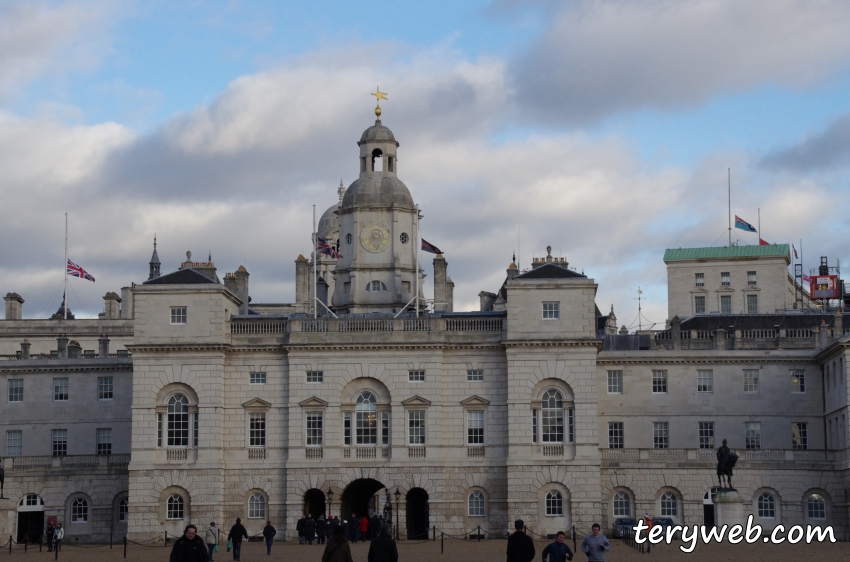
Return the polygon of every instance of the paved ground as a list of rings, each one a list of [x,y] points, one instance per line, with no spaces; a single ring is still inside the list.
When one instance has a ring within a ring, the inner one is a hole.
[[[643,561],[720,562],[772,562],[784,560],[818,560],[831,561],[850,560],[850,543],[779,545],[739,545],[723,544],[701,545],[691,554],[682,553],[675,544],[654,547],[651,554],[641,554],[617,541],[612,541],[612,550],[606,555],[609,562]],[[475,542],[446,539],[442,556],[438,542],[419,543],[399,542],[400,562],[502,562],[507,542],[501,540]],[[242,562],[320,562],[324,546],[309,546],[290,543],[275,543],[271,556],[266,556],[264,544],[250,543],[243,547]],[[115,545],[111,551],[108,547],[76,547],[65,545],[58,559],[66,562],[122,562],[122,545]],[[129,544],[127,562],[167,562],[170,547],[145,547]],[[11,554],[0,551],[0,555],[11,562],[25,558],[32,562],[48,562],[55,557],[45,549],[39,554],[37,547],[24,553],[21,547],[16,547]],[[352,545],[354,562],[366,562],[369,543]],[[222,550],[214,557],[217,562],[232,562],[232,556]],[[574,562],[586,562],[586,557],[580,554],[574,558]],[[546,543],[537,542],[537,550],[539,555]]]

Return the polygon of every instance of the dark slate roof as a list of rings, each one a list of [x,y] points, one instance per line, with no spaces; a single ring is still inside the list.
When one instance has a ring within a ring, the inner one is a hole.
[[[515,279],[552,279],[575,278],[586,278],[586,276],[577,272],[553,263],[547,263],[531,270],[516,276]]]
[[[185,268],[142,283],[146,285],[171,284],[209,284],[207,283],[218,284],[215,280],[206,276],[192,268]]]
[[[788,314],[762,315],[704,315],[694,316],[682,321],[681,330],[700,330],[713,331],[720,327],[728,329],[730,326],[740,330],[771,329],[778,325],[780,329],[810,329],[821,325],[822,320],[830,327],[834,324],[835,314],[801,313],[792,313]],[[843,323],[849,322],[846,318]]]

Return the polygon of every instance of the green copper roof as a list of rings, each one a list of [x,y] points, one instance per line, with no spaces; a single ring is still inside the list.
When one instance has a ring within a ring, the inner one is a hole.
[[[756,245],[720,247],[665,249],[664,262],[686,260],[728,259],[745,258],[780,257],[789,257],[790,248],[788,244],[774,244],[770,245]]]

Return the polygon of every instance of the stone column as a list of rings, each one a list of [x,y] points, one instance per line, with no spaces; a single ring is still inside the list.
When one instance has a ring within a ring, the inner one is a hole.
[[[57,346],[58,354],[60,358],[68,358],[68,344],[69,340],[63,333],[57,340]]]
[[[674,350],[678,350],[682,349],[681,336],[681,321],[678,315],[675,315],[671,321],[671,333],[672,345]]]
[[[724,328],[720,327],[715,331],[714,346],[714,350],[726,350],[726,332]]]
[[[434,272],[434,311],[441,312],[447,309],[447,263],[442,254],[438,254],[433,260]]]
[[[296,289],[295,300],[296,304],[309,304],[311,291],[310,284],[310,277],[309,262],[303,255],[299,255],[295,261],[296,267]]]
[[[5,320],[18,320],[22,319],[22,304],[25,302],[19,294],[13,292],[9,292],[4,298],[6,304],[5,311]]]
[[[743,525],[745,520],[744,515],[744,500],[736,490],[732,489],[723,489],[718,491],[714,500],[715,522],[716,527],[739,525]]]
[[[30,350],[31,344],[25,338],[21,344],[20,343],[21,349],[21,359],[30,359]]]
[[[108,357],[109,353],[109,345],[110,341],[106,334],[102,334],[98,340],[99,346],[99,357],[103,358]]]

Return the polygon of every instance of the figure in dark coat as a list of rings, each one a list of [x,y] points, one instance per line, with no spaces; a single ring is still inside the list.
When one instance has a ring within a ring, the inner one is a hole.
[[[272,526],[270,521],[267,521],[267,525],[263,528],[262,534],[265,540],[267,548],[267,555],[270,555],[271,548],[273,543],[274,537],[276,534],[276,529]]]
[[[377,537],[382,526],[382,523],[376,513],[371,518],[369,524],[370,535],[373,539]]]
[[[233,558],[234,562],[240,562],[241,558],[241,547],[243,538],[248,539],[248,535],[246,529],[241,523],[241,519],[237,518],[228,535],[227,539],[232,541],[233,551]]]
[[[315,520],[308,514],[305,524],[304,528],[305,538],[307,544],[312,545],[315,538],[315,534],[316,526]]]
[[[52,524],[48,524],[46,532],[46,539],[48,548],[48,552],[52,552],[53,548],[53,540],[55,532],[55,529]]]
[[[392,537],[392,527],[388,522],[381,527],[380,534],[373,539],[370,545],[367,562],[398,562],[398,553],[396,544]]]
[[[349,535],[351,542],[356,544],[358,540],[359,532],[359,519],[354,512],[351,517],[348,521]]]
[[[301,519],[299,519],[296,525],[296,530],[298,534],[299,540],[299,544],[304,544],[305,540],[304,528],[306,521],[306,516],[302,515]]]
[[[345,529],[341,526],[337,526],[332,537],[327,543],[322,558],[322,562],[353,562],[349,543],[345,536]]]
[[[515,521],[515,532],[509,536],[507,543],[507,562],[530,562],[535,558],[536,552],[533,540],[524,532],[524,522],[522,519]]]
[[[206,562],[207,558],[207,550],[203,539],[196,534],[198,529],[193,525],[188,525],[184,530],[184,535],[179,538],[174,544],[170,555],[169,562]]]
[[[316,528],[317,544],[325,544],[325,540],[327,529],[327,523],[324,517],[324,515],[320,515],[316,522]]]

